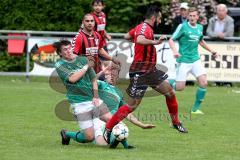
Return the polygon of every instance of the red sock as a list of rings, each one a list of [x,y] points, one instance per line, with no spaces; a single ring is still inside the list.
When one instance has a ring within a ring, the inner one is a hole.
[[[124,105],[120,107],[117,111],[108,122],[107,121],[106,127],[108,130],[112,130],[113,127],[125,118],[127,117],[127,115],[133,111],[128,105]]]
[[[178,104],[176,98],[175,94],[174,96],[170,97],[172,98],[166,97],[166,101],[168,108],[169,113],[171,117],[172,121],[173,124],[177,124],[180,123],[180,122],[178,118]]]

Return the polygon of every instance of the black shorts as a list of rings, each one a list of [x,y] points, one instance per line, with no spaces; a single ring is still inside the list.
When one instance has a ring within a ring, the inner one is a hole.
[[[149,86],[153,88],[154,88],[161,83],[166,79],[167,79],[168,75],[164,72],[160,70],[154,69],[156,70],[154,70],[147,72],[139,72],[129,73],[130,81],[130,83],[126,91],[128,95],[132,98],[136,98],[139,99],[143,97],[146,91]]]

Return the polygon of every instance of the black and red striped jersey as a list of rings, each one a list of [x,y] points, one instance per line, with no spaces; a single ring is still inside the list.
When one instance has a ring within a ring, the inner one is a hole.
[[[130,72],[146,72],[146,71],[154,69],[156,64],[156,48],[153,46],[155,45],[145,45],[139,44],[136,42],[137,38],[139,35],[143,35],[146,39],[154,40],[154,35],[152,26],[145,22],[142,23],[135,27],[134,42],[135,42],[134,51],[134,59],[130,67]]]
[[[94,69],[97,74],[100,70],[100,63],[98,55],[99,53],[99,49],[101,49],[103,47],[102,40],[101,36],[96,32],[95,31],[90,35],[86,33],[82,30],[80,30],[76,36],[74,38],[72,42],[72,45],[73,53],[79,55],[89,57],[94,57],[95,62],[95,66]]]

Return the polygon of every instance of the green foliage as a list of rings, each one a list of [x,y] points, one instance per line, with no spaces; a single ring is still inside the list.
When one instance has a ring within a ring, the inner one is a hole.
[[[5,52],[0,52],[0,71],[26,71],[26,69],[25,65],[26,67],[25,63],[26,65],[26,60],[25,56],[18,57],[14,56],[10,56]]]
[[[10,56],[6,53],[8,52],[0,52],[0,72],[25,72],[26,70],[26,57],[25,55],[21,56]],[[33,66],[33,62],[30,62],[30,71]]]
[[[108,1],[106,5],[106,11],[108,14],[108,31],[111,32],[126,32],[131,28],[135,26],[143,20],[144,14],[147,6],[152,5],[152,4],[157,5],[160,7],[165,5],[170,1],[166,0],[147,0],[149,1],[143,0],[134,0],[130,1],[126,0],[116,0],[112,1]]]
[[[89,4],[91,0],[71,0],[67,1],[63,0],[37,0],[39,1],[31,0],[2,0],[0,7],[0,12],[2,20],[1,21],[1,29],[24,30],[37,30],[60,31],[77,31],[82,17],[85,12],[89,12],[91,9]]]
[[[1,19],[0,24],[0,29],[15,30],[37,30],[56,31],[77,31],[80,25],[82,16],[86,13],[91,12],[92,9],[91,4],[91,0],[37,0],[1,0],[0,11],[0,15]],[[150,4],[155,4],[159,5],[163,4],[167,4],[168,0],[134,0],[130,1],[126,0],[119,0],[109,1],[105,0],[106,7],[104,11],[107,15],[108,26],[107,29],[110,32],[126,32],[130,28],[134,26],[141,21],[143,16],[145,7]]]

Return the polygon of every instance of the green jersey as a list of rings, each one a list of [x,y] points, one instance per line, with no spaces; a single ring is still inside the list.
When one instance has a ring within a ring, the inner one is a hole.
[[[191,26],[189,22],[185,22],[181,24],[177,27],[177,28],[173,34],[172,38],[175,42],[177,40],[179,44],[179,52],[181,56],[178,59],[177,57],[177,62],[190,63],[192,63],[200,59],[200,57],[198,51],[198,47],[199,41],[203,40],[203,29],[202,25],[198,24],[195,25],[197,26]]]
[[[116,87],[111,85],[106,82],[102,81],[98,81],[98,91],[100,99],[102,99],[109,109],[109,110],[113,115],[118,109],[118,108],[124,104],[125,104],[125,101],[124,101],[122,92],[117,88]]]
[[[96,76],[96,75],[93,69],[91,68],[88,69],[83,77],[80,78],[77,82],[73,83],[72,84],[69,80],[70,75],[77,71],[80,71],[88,62],[86,57],[82,57],[78,56],[77,58],[72,61],[67,61],[63,59],[61,59],[55,64],[56,70],[59,76],[63,82],[67,90],[67,92],[66,96],[69,102],[72,103],[79,103],[88,101],[92,101],[93,97],[93,90],[92,81]]]

